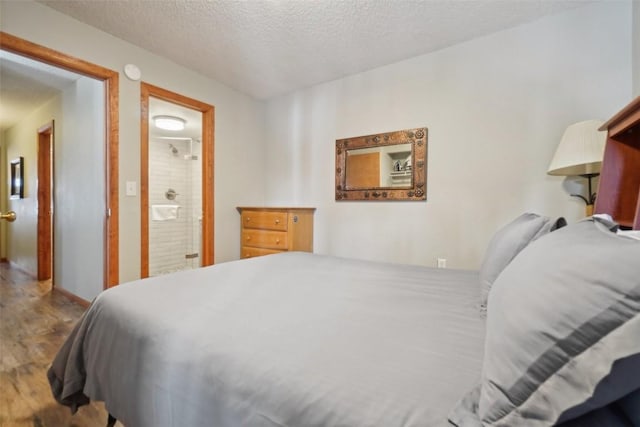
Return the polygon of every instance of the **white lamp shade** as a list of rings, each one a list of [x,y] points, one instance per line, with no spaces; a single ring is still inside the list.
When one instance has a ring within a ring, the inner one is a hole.
[[[596,174],[600,172],[606,139],[606,132],[598,131],[603,122],[598,120],[587,120],[570,125],[565,131],[555,153],[548,170],[548,175],[573,176],[592,174]]]

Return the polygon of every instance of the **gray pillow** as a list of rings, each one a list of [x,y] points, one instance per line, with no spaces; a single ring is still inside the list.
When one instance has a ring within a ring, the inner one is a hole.
[[[448,417],[449,424],[458,427],[482,427],[478,414],[478,403],[480,396],[480,386],[478,385],[465,394],[449,414]]]
[[[495,426],[547,426],[574,418],[615,401],[640,387],[640,296],[640,241],[617,235],[596,220],[590,219],[561,229],[528,245],[504,270],[496,280],[489,298],[484,364],[478,412],[483,423]]]
[[[481,306],[486,307],[489,293],[494,281],[515,256],[532,241],[553,230],[566,224],[564,218],[553,219],[533,213],[524,213],[497,231],[492,238],[487,248],[483,262],[480,268],[479,275],[481,283]]]
[[[640,388],[640,241],[617,235],[596,220],[588,219],[557,231],[528,245],[504,270],[496,280],[489,298],[483,372],[478,410],[482,423],[494,426],[547,426],[566,421],[607,405]]]
[[[600,408],[563,423],[556,425],[559,427],[636,427],[640,425],[640,421],[632,419],[620,408],[618,401],[602,408]],[[475,387],[461,399],[449,415],[449,424],[458,427],[482,427],[478,412],[478,402],[480,394],[480,387]],[[636,412],[640,410],[640,402],[632,402],[627,402],[632,405]],[[640,393],[636,394],[640,397]]]

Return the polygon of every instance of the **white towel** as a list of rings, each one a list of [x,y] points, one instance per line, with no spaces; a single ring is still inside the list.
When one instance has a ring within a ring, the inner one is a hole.
[[[151,217],[153,221],[159,221],[174,220],[178,218],[178,211],[180,207],[179,205],[151,205]]]

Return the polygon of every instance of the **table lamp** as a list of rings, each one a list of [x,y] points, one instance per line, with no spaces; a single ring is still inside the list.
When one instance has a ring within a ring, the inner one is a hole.
[[[549,175],[564,176],[580,176],[588,179],[588,193],[586,197],[579,194],[571,194],[571,196],[580,198],[586,203],[586,216],[592,216],[596,194],[592,188],[592,178],[598,176],[600,172],[606,139],[606,132],[597,131],[604,122],[597,120],[587,120],[570,125],[565,131],[555,153],[547,172]]]

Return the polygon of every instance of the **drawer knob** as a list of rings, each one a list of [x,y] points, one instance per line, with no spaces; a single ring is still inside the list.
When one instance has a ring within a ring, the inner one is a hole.
[[[279,224],[280,223],[280,219],[277,218],[275,221],[275,224]]]
[[[248,222],[252,219],[250,217],[246,217],[246,222]]]
[[[247,253],[246,255],[245,253],[245,258],[250,258],[251,256],[251,255]]]
[[[279,244],[280,243],[280,239],[276,239],[276,244]]]
[[[248,241],[252,240],[251,239],[251,236],[247,236],[246,239]]]

